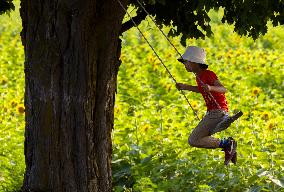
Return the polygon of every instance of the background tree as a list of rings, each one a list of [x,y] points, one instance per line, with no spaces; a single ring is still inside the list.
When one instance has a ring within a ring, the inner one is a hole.
[[[26,170],[23,187],[23,191],[111,191],[111,130],[113,126],[113,113],[116,85],[116,78],[120,63],[119,59],[121,46],[119,38],[120,34],[134,26],[131,22],[121,23],[125,14],[116,0],[94,1],[87,0],[79,1],[72,0],[52,1],[41,1],[21,0],[21,13],[23,29],[21,35],[25,51],[25,73],[26,77],[25,94],[26,119],[25,146]],[[255,38],[267,32],[266,24],[270,19],[274,26],[284,23],[284,2],[263,0],[257,1],[190,1],[152,0],[143,2],[147,9],[156,19],[159,25],[173,26],[168,35],[175,36],[182,34],[181,42],[185,45],[186,38],[202,38],[213,35],[209,23],[208,11],[212,9],[224,8],[224,15],[222,21],[234,25],[237,33]],[[131,1],[122,0],[124,7],[132,3],[137,9],[137,15],[134,19],[139,23],[147,17],[135,0]],[[14,7],[10,0],[0,0],[0,14],[9,11]]]

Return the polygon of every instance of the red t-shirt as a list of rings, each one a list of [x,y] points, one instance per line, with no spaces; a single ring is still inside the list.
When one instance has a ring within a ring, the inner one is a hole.
[[[198,88],[204,99],[206,104],[207,108],[208,111],[212,110],[219,109],[215,102],[211,98],[203,89],[200,80],[205,84],[207,84],[211,86],[214,86],[214,81],[217,80],[218,80],[218,78],[214,72],[209,70],[205,70],[198,75],[199,79],[196,76],[196,80],[198,87]],[[216,92],[211,92],[211,93],[221,108],[227,111],[228,111],[228,105],[226,99],[225,94]]]

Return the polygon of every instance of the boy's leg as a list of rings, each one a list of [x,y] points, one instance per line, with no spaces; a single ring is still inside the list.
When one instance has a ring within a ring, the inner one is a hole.
[[[190,145],[194,147],[205,148],[222,148],[222,149],[225,153],[225,159],[224,164],[227,165],[232,160],[233,163],[236,163],[237,157],[236,158],[237,152],[236,154],[237,143],[234,139],[230,137],[226,139],[221,140],[210,136],[210,128],[214,127],[221,121],[223,117],[226,113],[222,111],[217,110],[215,111],[210,111],[201,121],[195,129],[194,129],[189,137],[188,141]]]
[[[215,138],[211,136],[206,135],[207,132],[201,127],[203,126],[197,126],[193,131],[189,137],[189,139],[188,141],[191,146],[195,147],[211,149],[214,148],[222,148],[222,151],[224,151],[225,155],[224,165],[228,165],[231,160],[234,164],[236,164],[237,158],[237,154],[236,150],[237,146],[237,142],[232,138],[230,137],[227,139],[222,139],[222,140]],[[202,122],[201,125],[203,124]]]
[[[220,139],[215,138],[211,136],[208,136],[208,132],[204,130],[204,127],[197,126],[193,131],[189,137],[188,141],[189,145],[194,146],[192,147],[207,148],[218,148],[220,143]]]
[[[205,116],[198,125],[192,132],[188,140],[189,144],[194,147],[207,148],[218,148],[220,144],[220,139],[215,138],[211,136],[209,136],[210,132],[210,128],[214,127],[218,124],[225,114],[223,111],[217,110],[215,111],[211,111],[205,115]]]

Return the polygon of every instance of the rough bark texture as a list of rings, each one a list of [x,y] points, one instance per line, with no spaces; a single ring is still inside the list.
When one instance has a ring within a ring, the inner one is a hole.
[[[25,149],[26,171],[22,191],[52,191],[59,192],[63,191],[80,192],[111,191],[111,130],[113,126],[113,113],[117,73],[119,65],[120,45],[119,34],[124,13],[118,3],[112,0],[35,0],[22,0],[20,9],[23,25],[23,30],[21,34],[22,40],[25,50],[25,73],[26,77],[25,90],[26,123],[25,138]]]

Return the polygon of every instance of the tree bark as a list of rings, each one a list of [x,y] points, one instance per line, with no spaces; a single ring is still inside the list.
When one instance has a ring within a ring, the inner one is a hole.
[[[121,44],[119,38],[124,12],[116,1],[110,0],[76,0],[51,0],[43,1],[21,0],[21,13],[23,29],[21,35],[25,51],[25,99],[26,117],[25,140],[25,153],[26,169],[22,190],[30,192],[49,191],[62,192],[60,191],[80,192],[111,191],[111,131],[113,127],[114,103],[118,68],[120,64],[119,60]]]

